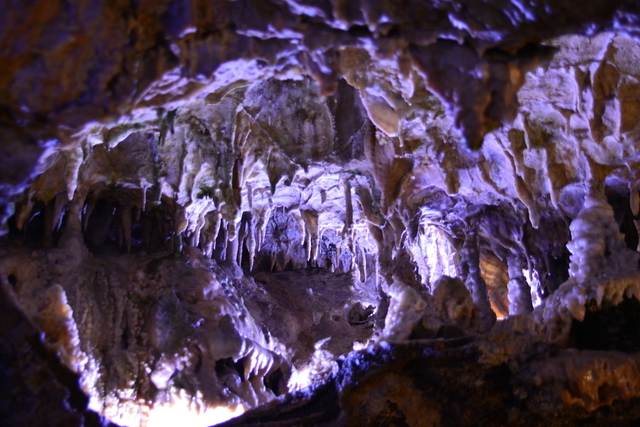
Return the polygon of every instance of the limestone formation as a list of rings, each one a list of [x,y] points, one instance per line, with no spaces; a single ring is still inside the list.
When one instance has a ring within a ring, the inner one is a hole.
[[[1,425],[160,425],[172,424],[212,425],[246,413],[224,425],[392,425],[429,426],[630,425],[640,419],[640,255],[640,156],[640,8],[634,0],[532,0],[451,1],[221,0],[5,2],[0,9],[0,159],[0,301]]]

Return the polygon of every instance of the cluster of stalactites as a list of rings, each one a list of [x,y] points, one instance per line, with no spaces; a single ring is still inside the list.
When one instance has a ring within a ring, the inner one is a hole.
[[[90,153],[69,197],[66,189],[69,183],[54,176],[70,164],[78,152],[73,150],[61,151],[53,156],[53,165],[37,178],[26,199],[18,204],[12,227],[23,236],[41,236],[34,243],[47,247],[54,246],[65,231],[81,232],[89,249],[95,249],[111,245],[124,252],[182,252],[187,247],[199,248],[203,254],[218,261],[235,263],[251,271],[258,269],[272,271],[310,267],[320,267],[335,271],[352,272],[362,282],[375,275],[378,248],[364,214],[358,188],[370,184],[366,178],[332,165],[323,164],[296,171],[288,182],[279,182],[272,193],[265,165],[258,161],[244,179],[238,177],[238,200],[230,201],[203,184],[204,175],[213,175],[209,163],[203,163],[198,171],[191,171],[192,181],[189,197],[173,199],[166,179],[148,174],[138,177],[108,169],[101,156],[113,162],[122,161],[123,154],[134,155],[141,145],[150,143],[142,135],[134,134],[119,144],[122,154],[99,146]],[[121,180],[108,183],[101,180],[110,174],[118,176]],[[151,170],[154,166],[142,163],[135,170]],[[181,167],[185,170],[192,166],[185,163]]]

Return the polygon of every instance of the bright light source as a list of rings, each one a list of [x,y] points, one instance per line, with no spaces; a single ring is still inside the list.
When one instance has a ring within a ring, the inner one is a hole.
[[[155,407],[149,412],[149,416],[146,423],[146,427],[174,427],[179,425],[183,426],[198,427],[206,427],[221,423],[238,416],[245,412],[245,408],[240,404],[233,410],[226,407],[219,407],[199,410],[187,401],[183,400],[178,400],[171,403]]]
[[[213,408],[208,408],[203,404],[197,402],[198,398],[191,398],[183,392],[173,392],[172,401],[156,405],[150,409],[144,405],[136,406],[137,410],[132,408],[130,404],[119,407],[117,415],[108,417],[113,421],[123,426],[130,427],[173,427],[177,426],[206,427],[215,425],[241,415],[247,409],[242,405],[232,408],[221,406]],[[123,406],[128,406],[128,409]]]

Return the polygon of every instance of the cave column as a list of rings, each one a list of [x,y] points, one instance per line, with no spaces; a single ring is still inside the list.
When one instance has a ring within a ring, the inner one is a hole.
[[[496,320],[496,316],[491,307],[488,296],[486,284],[480,273],[480,257],[478,248],[477,235],[477,231],[471,228],[467,230],[465,240],[460,254],[462,259],[462,272],[465,277],[465,285],[470,292],[473,301],[479,310],[479,331],[482,332],[488,331],[492,327]]]
[[[508,272],[510,280],[509,279],[508,286],[509,315],[522,315],[531,313],[533,311],[533,307],[530,288],[523,273],[523,269],[525,266],[524,260],[520,256],[514,255],[508,259]]]

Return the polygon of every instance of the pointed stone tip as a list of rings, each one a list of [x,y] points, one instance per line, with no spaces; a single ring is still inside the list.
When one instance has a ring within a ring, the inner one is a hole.
[[[480,150],[483,146],[485,137],[491,132],[499,128],[501,124],[493,122],[491,122],[483,125],[481,129],[471,129],[467,128],[463,129],[464,138],[466,146],[469,150],[476,152]]]

